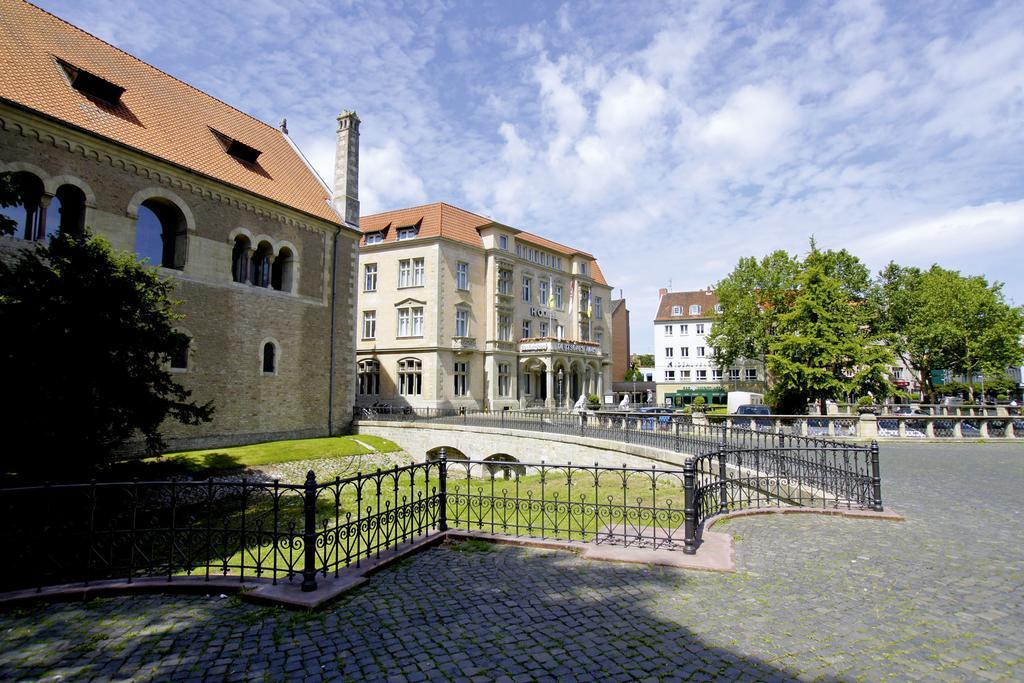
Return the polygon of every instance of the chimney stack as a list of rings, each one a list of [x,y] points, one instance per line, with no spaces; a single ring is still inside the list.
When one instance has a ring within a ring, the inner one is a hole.
[[[343,218],[346,225],[353,228],[359,229],[358,171],[359,161],[359,128],[360,120],[355,112],[347,111],[338,116],[333,202],[336,210]]]
[[[659,299],[662,298],[667,295],[668,291],[668,289],[664,288],[660,288],[659,291]]]

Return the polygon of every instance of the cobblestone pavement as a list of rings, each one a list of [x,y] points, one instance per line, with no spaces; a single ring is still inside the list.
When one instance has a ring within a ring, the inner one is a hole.
[[[569,553],[490,545],[473,553],[474,545],[426,551],[382,572],[323,612],[308,614],[261,608],[219,597],[135,596],[0,612],[0,678],[231,680],[327,679],[416,681],[429,679],[603,681],[650,679],[811,680],[1024,680],[1024,549],[1021,545],[1024,448],[994,445],[886,445],[882,451],[886,503],[909,518],[903,523],[792,515],[737,519],[719,528],[737,537],[738,574],[714,574],[586,561]]]

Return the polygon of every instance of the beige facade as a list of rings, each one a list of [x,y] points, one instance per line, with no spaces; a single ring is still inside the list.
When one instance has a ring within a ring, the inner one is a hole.
[[[360,252],[357,363],[359,405],[381,402],[400,406],[448,408],[465,407],[498,409],[508,407],[572,405],[581,394],[600,394],[610,379],[611,319],[610,288],[600,280],[592,257],[549,242],[444,204],[362,218],[362,230],[368,238]],[[446,220],[466,222],[462,230],[447,230]],[[465,227],[475,218],[476,227]]]

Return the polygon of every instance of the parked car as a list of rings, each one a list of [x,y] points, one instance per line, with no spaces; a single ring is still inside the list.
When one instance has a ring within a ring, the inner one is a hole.
[[[739,415],[772,415],[770,408],[766,405],[745,404],[737,407],[736,414]]]
[[[672,408],[655,406],[647,406],[639,409],[637,412],[647,415],[652,415],[652,417],[642,417],[642,429],[653,429],[655,425],[655,421],[659,422],[663,424],[668,424],[671,420],[671,415],[675,412]],[[658,416],[656,421],[654,416]]]

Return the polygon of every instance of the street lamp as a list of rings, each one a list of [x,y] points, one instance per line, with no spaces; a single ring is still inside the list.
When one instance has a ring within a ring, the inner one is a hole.
[[[557,381],[558,383],[557,388],[556,407],[560,409],[562,407],[563,395],[563,369],[559,367],[557,374]]]

